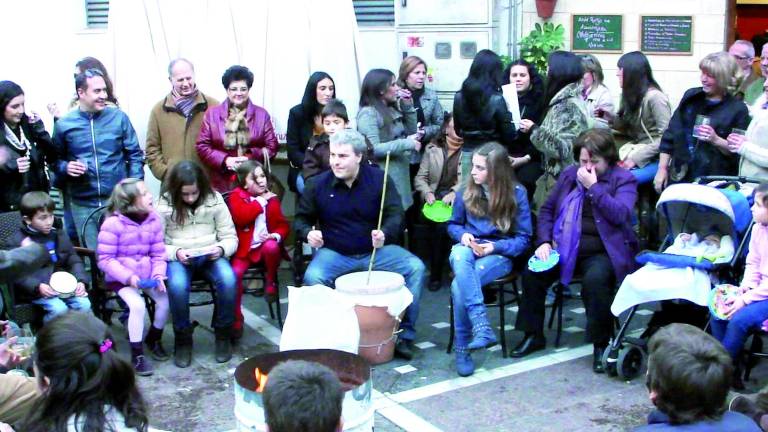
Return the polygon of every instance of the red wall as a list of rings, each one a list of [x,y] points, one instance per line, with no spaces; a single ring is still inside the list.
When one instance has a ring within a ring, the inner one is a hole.
[[[737,5],[737,25],[736,34],[742,39],[750,40],[754,35],[764,33],[768,28],[768,5]]]

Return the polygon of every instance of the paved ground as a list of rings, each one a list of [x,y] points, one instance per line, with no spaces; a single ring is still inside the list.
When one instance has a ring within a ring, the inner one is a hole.
[[[448,337],[448,290],[444,289],[438,292],[424,292],[417,342],[420,348],[412,362],[397,360],[375,367],[373,372],[376,431],[487,431],[621,431],[642,424],[651,407],[641,378],[628,383],[591,372],[591,347],[583,344],[584,310],[580,300],[572,299],[566,303],[563,342],[558,350],[553,347],[554,333],[548,333],[549,345],[546,350],[521,360],[502,358],[499,348],[474,354],[478,370],[471,378],[460,378],[456,375],[452,356],[445,353]],[[170,362],[157,365],[155,376],[138,379],[151,408],[150,420],[153,426],[169,431],[200,432],[232,431],[237,427],[233,414],[234,396],[232,373],[239,362],[248,356],[276,351],[280,335],[275,322],[270,321],[264,299],[249,297],[245,300],[247,331],[232,360],[227,365],[216,364],[213,359],[213,333],[203,326],[196,330],[193,366],[187,369],[178,369]],[[506,334],[512,347],[521,336],[511,329],[516,308],[510,307]],[[193,308],[193,317],[203,323],[210,323],[210,307]],[[752,388],[765,379],[765,366],[761,366],[753,375]],[[172,347],[172,336],[169,331],[163,336],[167,347]],[[640,328],[650,311],[639,315],[636,327]],[[113,327],[119,338],[126,332],[117,322]],[[499,322],[494,312],[490,319]]]

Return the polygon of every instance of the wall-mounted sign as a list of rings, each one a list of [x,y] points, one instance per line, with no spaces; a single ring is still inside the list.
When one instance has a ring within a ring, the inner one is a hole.
[[[572,17],[572,51],[577,52],[622,52],[622,27],[623,15],[618,15],[574,14]]]
[[[688,55],[692,55],[693,47],[692,41],[693,27],[693,16],[640,16],[640,33],[641,51],[647,54]]]

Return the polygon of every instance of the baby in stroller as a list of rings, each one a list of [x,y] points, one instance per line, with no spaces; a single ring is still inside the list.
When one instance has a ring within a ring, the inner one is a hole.
[[[673,243],[664,250],[663,254],[641,254],[638,258],[639,263],[645,262],[644,266],[624,279],[611,307],[611,311],[615,316],[635,305],[653,301],[676,299],[683,299],[706,307],[711,286],[719,283],[717,273],[708,271],[713,265],[727,263],[734,257],[734,243],[731,235],[724,235],[718,231],[716,227],[709,227],[699,232],[677,234]]]
[[[737,191],[725,190],[700,184],[676,184],[667,188],[661,195],[657,203],[657,214],[666,222],[667,236],[661,252],[644,251],[635,258],[643,267],[626,277],[615,296],[611,311],[617,317],[624,314],[625,318],[618,332],[605,352],[603,361],[606,372],[630,380],[641,372],[645,359],[645,347],[647,339],[659,327],[672,322],[686,322],[703,328],[709,316],[707,307],[712,286],[724,282],[732,282],[738,279],[736,261],[740,259],[746,230],[752,220],[746,197]],[[661,302],[661,310],[655,312],[641,338],[624,337],[639,305],[651,302]]]

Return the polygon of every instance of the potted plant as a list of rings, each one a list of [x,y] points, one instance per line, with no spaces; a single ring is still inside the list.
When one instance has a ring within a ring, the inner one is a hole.
[[[548,55],[552,52],[562,48],[564,44],[564,27],[559,24],[556,26],[551,23],[536,23],[535,28],[525,37],[520,42],[522,58],[535,66],[542,75],[546,75]]]
[[[549,18],[553,15],[557,0],[536,0],[537,15],[541,18]]]

